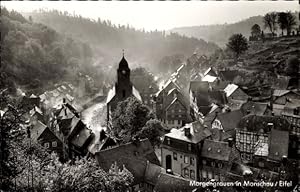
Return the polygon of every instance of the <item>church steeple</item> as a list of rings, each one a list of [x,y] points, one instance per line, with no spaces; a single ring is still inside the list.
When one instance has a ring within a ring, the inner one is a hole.
[[[126,87],[131,86],[130,79],[130,68],[129,68],[127,60],[125,58],[124,53],[124,49],[123,51],[123,55],[121,61],[119,62],[119,66],[117,72],[117,82],[118,86],[122,87]]]

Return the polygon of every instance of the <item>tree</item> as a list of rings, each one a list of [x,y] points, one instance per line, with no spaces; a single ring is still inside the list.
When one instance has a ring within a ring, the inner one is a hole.
[[[163,135],[164,129],[160,121],[159,121],[155,119],[152,119],[148,120],[145,126],[137,133],[137,137],[141,138],[142,139],[147,137],[153,146],[158,146],[162,143],[161,142],[160,136]]]
[[[143,104],[134,97],[130,97],[123,101],[118,103],[117,107],[113,113],[112,117],[112,121],[113,129],[109,130],[111,135],[115,138],[121,141],[121,143],[126,143],[131,141],[135,138],[147,138],[155,143],[158,136],[158,130],[162,129],[158,121],[154,121],[155,117],[154,115],[147,106]]]
[[[277,18],[277,22],[279,26],[282,31],[282,37],[283,35],[283,31],[286,29],[287,25],[286,27],[287,23],[287,13],[283,12],[279,12]]]
[[[286,23],[287,35],[291,35],[290,34],[293,28],[297,23],[296,24],[296,19],[294,15],[289,11],[286,13]]]
[[[251,33],[252,37],[256,37],[260,36],[261,32],[261,29],[259,25],[258,24],[254,24],[251,29]]]
[[[247,40],[242,34],[233,34],[229,39],[229,41],[227,45],[228,48],[235,53],[236,59],[244,52],[248,49],[248,45]]]
[[[21,124],[24,122],[21,116],[25,113],[19,107],[14,104],[18,102],[12,99],[6,95],[5,90],[1,90],[0,93],[0,189],[4,189],[3,190],[11,188],[13,184],[12,180],[18,173],[18,171],[15,156],[13,151],[14,151],[17,142],[22,139],[23,134]]]
[[[264,17],[263,19],[265,28],[269,28],[269,29],[273,36],[275,35],[275,32],[277,28],[277,14],[274,12],[269,12],[271,13],[267,13]]]

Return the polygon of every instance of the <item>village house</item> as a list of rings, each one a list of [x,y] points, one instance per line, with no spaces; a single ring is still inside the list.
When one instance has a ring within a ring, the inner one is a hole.
[[[136,98],[140,101],[142,101],[142,96],[141,98],[140,94],[132,84],[130,80],[130,71],[131,71],[126,60],[123,54],[123,56],[119,64],[119,66],[117,70],[117,81],[114,86],[108,93],[106,101],[107,109],[107,126],[110,130],[112,128],[112,124],[111,123],[112,117],[111,117],[114,110],[116,109],[118,102],[126,100],[127,98],[132,96]]]
[[[107,149],[100,151],[95,153],[95,157],[100,167],[106,171],[110,169],[112,165],[116,164],[117,166],[121,167],[125,166],[134,176],[134,181],[131,187],[133,191],[153,191],[154,186],[157,181],[157,177],[160,173],[165,171],[161,167],[158,159],[151,144],[147,138],[143,140],[136,140],[132,142],[120,145]]]
[[[182,93],[180,89],[173,81],[169,80],[164,88],[158,92],[156,94],[154,99],[155,111],[157,118],[169,129],[177,127],[178,128],[191,121],[189,114],[189,110],[188,101],[184,95]]]
[[[29,129],[29,133],[30,137],[33,142],[37,142],[50,152],[55,152],[61,160],[66,160],[68,156],[67,151],[67,147],[61,139],[47,126],[41,122],[40,121],[36,121],[38,122],[34,125],[31,125]]]
[[[72,158],[85,156],[88,152],[88,147],[93,137],[93,134],[91,130],[87,128],[80,118],[79,114],[75,108],[71,105],[64,101],[61,108],[54,112],[50,124],[51,124],[51,128],[63,141],[68,147],[69,157]]]
[[[213,132],[213,138],[217,139],[215,140],[223,141],[231,137],[234,138],[235,136],[235,130],[243,116],[243,113],[240,111],[242,110],[237,110],[233,111],[229,111],[221,113],[216,112],[215,115],[214,119],[212,119],[211,124],[212,125],[208,125],[211,129]],[[206,123],[208,123],[207,120]]]
[[[200,180],[203,181],[207,181],[213,179],[217,181],[226,181],[227,172],[231,170],[232,163],[234,162],[236,163],[241,162],[240,158],[239,153],[234,146],[233,140],[229,140],[229,142],[217,141],[206,139],[204,142],[201,150],[199,172]]]
[[[285,118],[277,116],[263,116],[253,115],[249,114],[242,118],[237,127],[236,132],[236,146],[238,150],[239,150],[241,154],[241,158],[244,163],[253,163],[253,158],[255,151],[256,147],[261,146],[269,146],[269,134],[272,129],[287,131],[289,130],[290,124]]]
[[[208,82],[202,81],[192,81],[190,82],[189,91],[190,108],[190,113],[193,119],[199,119],[201,118],[209,112],[211,108],[209,100],[209,92],[211,88]]]
[[[248,97],[248,95],[237,85],[233,84],[229,84],[225,87],[224,91],[226,94],[227,99],[230,100],[240,100],[247,101]]]
[[[163,143],[161,147],[161,163],[164,168],[171,171],[175,174],[177,174],[185,178],[195,180],[199,180],[199,172],[198,174],[199,166],[198,168],[199,162],[199,155],[201,148],[202,142],[203,144],[204,139],[209,138],[211,134],[209,130],[200,123],[202,122],[192,122],[179,129],[172,129],[171,132],[165,135]]]

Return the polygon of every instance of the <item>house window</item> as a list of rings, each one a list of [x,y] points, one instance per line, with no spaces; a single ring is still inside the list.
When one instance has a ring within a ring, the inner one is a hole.
[[[207,171],[206,170],[202,170],[202,176],[203,178],[207,178]]]
[[[202,162],[203,165],[206,165],[207,164],[206,160],[203,159]]]
[[[188,150],[191,151],[191,144],[188,144]]]
[[[178,117],[181,118],[182,116],[183,115],[179,114]]]
[[[213,167],[215,167],[215,162],[213,160],[211,163],[212,168]]]
[[[190,164],[193,165],[195,164],[195,161],[193,157],[190,157]]]
[[[195,179],[195,171],[194,170],[190,170],[190,177],[191,179]]]
[[[172,113],[176,113],[175,112],[174,108],[173,110],[171,110]]]
[[[55,141],[52,142],[52,147],[57,147],[57,142]]]
[[[170,138],[167,138],[167,144],[170,145]]]
[[[184,171],[184,177],[189,177],[189,170],[185,168]]]
[[[173,159],[176,160],[177,160],[177,153],[175,152],[173,152]]]
[[[223,166],[223,165],[220,161],[218,164],[219,169],[220,168],[224,167]]]
[[[188,156],[184,156],[184,163],[188,164],[189,162],[189,157]]]
[[[177,110],[180,112],[181,112],[181,109]]]
[[[48,142],[46,142],[45,144],[44,142],[44,147],[47,148],[51,147],[50,146]]]
[[[123,98],[125,98],[126,94],[124,93],[126,93],[124,89],[122,92]]]
[[[210,171],[208,171],[208,178],[211,179],[213,178],[212,172]]]

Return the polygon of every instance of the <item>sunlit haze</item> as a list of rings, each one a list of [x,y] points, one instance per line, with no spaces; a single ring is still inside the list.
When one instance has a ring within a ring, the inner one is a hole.
[[[284,11],[288,10],[293,11],[299,11],[299,6],[298,1],[287,2],[283,1],[263,2],[259,1],[253,2],[242,1],[234,2],[205,2],[197,1],[173,2],[169,1],[163,2],[118,2],[114,1],[110,2],[82,2],[76,1],[66,2],[58,1],[52,2],[38,1],[14,1],[12,2],[1,2],[1,5],[10,10],[13,9],[20,12],[28,12],[42,8],[50,10],[54,9],[62,11],[67,11],[72,14],[74,13],[92,19],[111,20],[113,24],[129,25],[139,29],[152,30],[168,30],[176,27],[231,23],[237,22],[252,16],[263,15],[268,12],[273,11]]]

